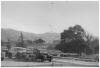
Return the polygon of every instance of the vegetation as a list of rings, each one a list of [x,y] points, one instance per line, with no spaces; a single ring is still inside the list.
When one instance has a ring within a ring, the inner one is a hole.
[[[99,45],[99,40],[93,36],[88,33],[86,33],[86,32],[80,25],[76,25],[72,27],[71,28],[70,26],[68,30],[64,30],[61,34],[61,41],[55,48],[55,49],[60,50],[63,52],[65,52],[69,53],[67,52],[72,53],[79,53],[77,54],[81,55],[81,53],[89,54],[98,53],[99,51],[99,47],[98,49]]]
[[[46,42],[42,39],[38,39],[34,41],[32,42],[37,44],[40,43],[44,43]]]
[[[21,47],[25,47],[24,43],[23,34],[21,33],[20,35],[17,43],[16,46]]]
[[[99,52],[99,39],[98,38],[91,35],[87,32],[79,25],[74,25],[76,26],[70,27],[66,30],[64,30],[61,34],[61,40],[54,40],[54,41],[51,45],[50,43],[47,45],[48,44],[44,44],[42,43],[45,43],[46,42],[42,39],[38,39],[34,41],[30,40],[24,40],[23,34],[21,32],[19,38],[16,42],[17,42],[16,46],[20,47],[24,47],[28,46],[32,44],[32,45],[36,45],[36,47],[39,47],[35,44],[37,44],[41,45],[42,44],[44,45],[49,47],[46,48],[48,49],[52,49],[50,50],[56,49],[61,51],[65,53],[78,53],[80,55],[83,53],[88,54],[86,55],[93,54],[98,54]],[[6,43],[6,47],[9,49],[10,49],[12,44],[11,45],[12,41],[9,39],[8,38],[8,42],[5,42],[2,40],[1,39],[1,44],[2,46]]]

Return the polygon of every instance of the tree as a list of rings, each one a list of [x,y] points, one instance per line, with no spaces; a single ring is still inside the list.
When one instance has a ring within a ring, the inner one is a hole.
[[[85,38],[86,38],[86,42],[84,43],[88,44],[86,45],[90,47],[88,48],[90,48],[92,52],[91,51],[92,54],[100,52],[99,51],[99,39],[95,37],[92,35],[90,35],[87,31]]]
[[[21,31],[18,41],[17,46],[20,47],[25,47],[23,37],[23,35]]]
[[[74,53],[72,52],[77,53],[81,55],[81,53],[90,54],[99,53],[99,39],[91,35],[87,32],[79,25],[74,25],[76,26],[70,27],[66,30],[64,30],[61,34],[61,40],[60,44],[58,44],[55,48],[62,51],[63,52],[69,52]]]
[[[93,54],[95,53],[99,53],[99,39],[98,38],[94,38],[90,43],[90,45],[89,45],[92,50]]]
[[[42,43],[46,42],[42,39],[38,39],[33,42],[39,44],[37,43]]]
[[[56,46],[55,48],[60,50],[64,52],[72,52],[80,54],[83,52],[85,52],[85,49],[88,48],[89,50],[89,48],[85,42],[84,38],[85,36],[85,31],[80,25],[76,25],[72,27],[71,28],[70,26],[68,30],[63,30],[65,31],[61,33],[61,43]]]
[[[74,27],[69,27],[69,29],[67,30],[63,30],[65,31],[61,33],[61,39],[64,43],[67,39],[67,41],[70,40],[74,40],[78,39],[83,40],[83,36],[85,36],[85,32],[83,28],[79,25],[75,25]]]

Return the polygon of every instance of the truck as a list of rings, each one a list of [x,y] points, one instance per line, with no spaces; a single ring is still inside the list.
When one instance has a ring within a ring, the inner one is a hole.
[[[18,59],[23,60],[28,62],[29,61],[40,61],[41,62],[46,61],[50,61],[51,62],[53,58],[52,57],[52,56],[46,53],[39,53],[41,52],[37,49],[33,49],[35,48],[31,49],[26,49],[26,53],[24,50],[24,52],[20,51],[22,52],[17,52],[16,55],[16,59]]]

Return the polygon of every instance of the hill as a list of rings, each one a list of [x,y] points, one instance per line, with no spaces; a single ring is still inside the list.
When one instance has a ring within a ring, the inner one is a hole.
[[[25,40],[32,40],[33,41],[40,38],[44,40],[48,43],[50,43],[54,41],[55,40],[59,40],[60,38],[60,34],[58,33],[48,33],[38,34],[32,33],[21,31],[19,31],[11,29],[6,29],[2,28],[1,31],[1,40],[6,41],[9,39],[13,41],[17,41],[19,37],[21,32],[22,32],[23,35]]]

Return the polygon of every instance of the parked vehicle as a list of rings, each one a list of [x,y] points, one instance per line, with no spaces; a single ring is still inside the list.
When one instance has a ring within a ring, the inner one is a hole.
[[[22,56],[23,54],[23,59],[26,61],[35,61],[36,55],[32,53],[23,53]]]
[[[23,59],[26,61],[40,61],[41,62],[46,61],[50,61],[51,63],[52,59],[52,56],[48,55],[49,54],[39,53],[36,54],[32,53],[27,53],[23,55],[25,57]]]
[[[51,55],[44,53],[41,54],[44,56],[44,60],[47,60],[51,62],[53,58]]]
[[[52,59],[52,56],[49,55],[45,53],[40,53],[37,49],[33,49],[33,52],[28,50],[28,51],[22,53],[18,52],[17,51],[16,58],[19,59],[23,59],[25,61],[42,61],[40,62],[46,61],[50,61],[51,63]]]

